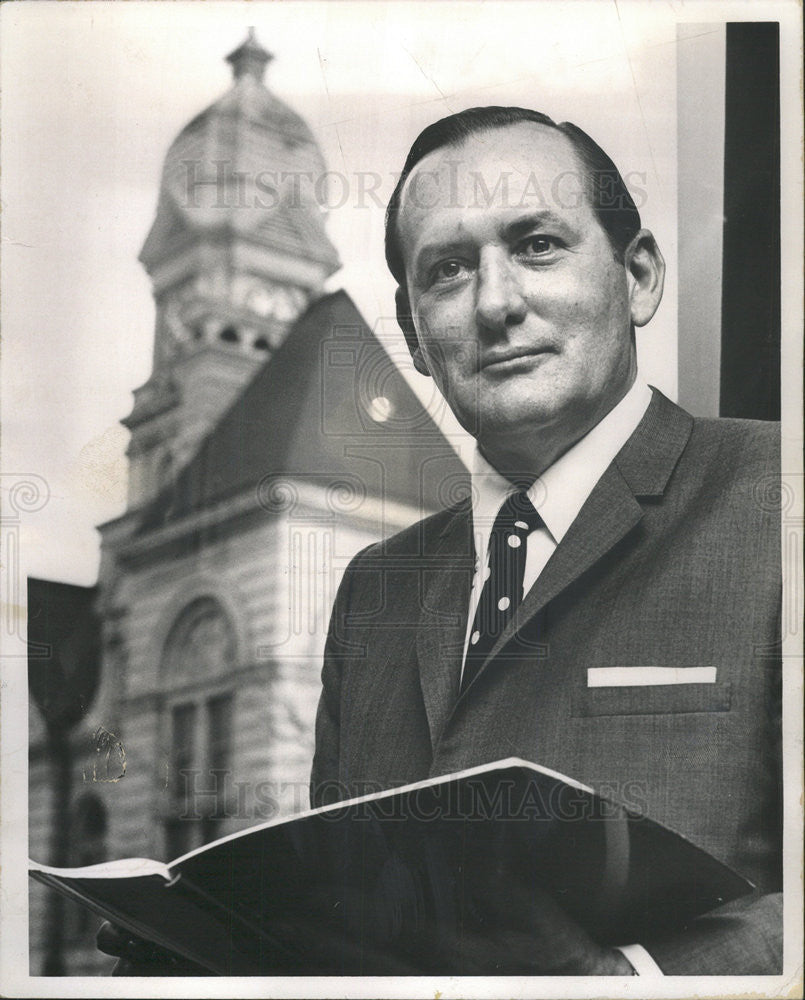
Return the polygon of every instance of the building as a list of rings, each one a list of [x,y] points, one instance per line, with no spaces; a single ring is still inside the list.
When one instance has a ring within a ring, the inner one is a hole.
[[[40,690],[32,685],[30,855],[60,865],[131,856],[169,859],[235,829],[306,807],[321,656],[329,613],[341,574],[356,550],[455,500],[466,487],[466,471],[345,292],[324,293],[324,282],[340,267],[319,203],[292,179],[327,170],[315,140],[306,123],[267,89],[262,80],[270,56],[251,35],[230,56],[233,87],[181,131],[166,155],[156,216],[140,257],[152,280],[156,307],[153,370],[124,423],[131,432],[129,505],[123,516],[101,527],[102,553],[98,587],[79,596],[98,650],[99,671],[90,677],[80,707],[58,717],[57,734],[68,776],[59,793],[52,778],[54,727]],[[94,950],[95,922],[38,885],[31,890],[31,973],[74,974],[108,970],[110,962]],[[39,580],[40,600],[75,622],[72,591]],[[66,929],[55,945],[52,929],[62,918]],[[268,175],[289,178],[292,183],[272,187]]]

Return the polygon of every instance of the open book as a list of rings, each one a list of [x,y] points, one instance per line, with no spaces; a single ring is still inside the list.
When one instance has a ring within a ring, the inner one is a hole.
[[[596,795],[592,789],[538,765],[513,758],[276,820],[219,839],[168,864],[133,858],[79,869],[57,869],[30,862],[30,874],[140,937],[220,975],[458,973],[439,944],[452,934],[470,933],[525,893],[547,890],[597,941],[613,945],[645,941],[752,889],[752,884],[675,832]]]

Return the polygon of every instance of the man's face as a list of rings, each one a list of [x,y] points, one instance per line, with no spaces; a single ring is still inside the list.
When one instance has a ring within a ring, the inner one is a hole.
[[[582,191],[582,171],[571,144],[561,133],[533,122],[478,133],[462,144],[435,151],[418,163],[405,184],[399,217],[399,238],[406,270],[407,295],[419,345],[414,357],[418,368],[431,374],[462,425],[482,443],[521,430],[589,429],[621,399],[635,377],[635,358],[631,332],[630,275],[615,253]]]

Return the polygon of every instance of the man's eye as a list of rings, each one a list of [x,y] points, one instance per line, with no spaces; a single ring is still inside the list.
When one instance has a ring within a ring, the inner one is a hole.
[[[543,256],[555,250],[559,242],[552,237],[541,235],[533,235],[522,241],[518,247],[518,254],[526,256]]]
[[[457,260],[448,260],[442,262],[435,267],[433,274],[434,280],[439,281],[448,281],[457,277],[463,273],[464,267],[462,263]]]

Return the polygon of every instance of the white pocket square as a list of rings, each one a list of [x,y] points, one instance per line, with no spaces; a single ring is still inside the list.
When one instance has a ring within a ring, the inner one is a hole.
[[[600,687],[612,687],[693,684],[715,684],[717,669],[713,666],[682,667],[635,666],[619,666],[613,667],[587,668],[587,688]]]

